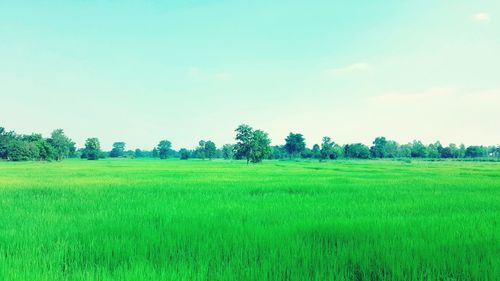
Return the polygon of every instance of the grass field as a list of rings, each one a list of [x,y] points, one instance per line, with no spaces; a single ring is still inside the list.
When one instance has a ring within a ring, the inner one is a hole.
[[[25,162],[21,163],[0,162],[0,280],[500,280],[500,163],[456,162],[341,161],[328,163],[272,161],[247,166],[244,162],[217,161],[103,160],[97,161],[68,160],[58,163]]]

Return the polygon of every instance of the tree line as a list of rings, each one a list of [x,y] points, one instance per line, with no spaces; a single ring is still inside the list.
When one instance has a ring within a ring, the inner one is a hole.
[[[244,160],[248,163],[258,163],[265,159],[315,159],[323,161],[347,158],[369,159],[384,158],[440,158],[445,159],[456,158],[500,158],[500,146],[470,146],[450,144],[445,146],[438,142],[427,145],[418,140],[405,144],[399,144],[395,141],[380,137],[375,138],[371,146],[360,143],[347,144],[341,145],[336,143],[328,136],[324,136],[321,143],[307,147],[304,136],[299,133],[290,133],[284,140],[284,144],[271,146],[271,141],[266,132],[243,124],[235,130],[235,144],[226,144],[218,148],[212,140],[200,140],[197,147],[193,149],[183,148],[174,151],[169,140],[162,140],[151,150],[127,150],[125,142],[121,141],[115,142],[111,151],[102,151],[99,139],[94,137],[86,140],[84,147],[77,149],[75,143],[66,135],[62,129],[55,129],[47,139],[40,134],[21,135],[0,127],[0,159],[15,161],[37,160],[42,161],[60,161],[66,158],[79,158],[93,160],[109,157],[114,158],[157,158],[161,159],[176,158],[187,160],[192,158],[203,159],[212,159],[216,158]]]

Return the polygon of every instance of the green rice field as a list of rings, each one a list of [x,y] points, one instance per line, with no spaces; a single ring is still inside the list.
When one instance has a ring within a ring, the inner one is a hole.
[[[317,162],[271,161],[247,166],[244,161],[116,160],[105,159],[97,161],[67,160],[60,162],[0,162],[0,280],[282,280],[500,280],[500,163],[445,161],[363,161],[347,160],[322,163]]]

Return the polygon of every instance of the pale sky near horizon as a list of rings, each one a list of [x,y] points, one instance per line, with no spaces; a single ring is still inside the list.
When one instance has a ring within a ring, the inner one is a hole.
[[[358,142],[370,144],[375,137],[382,135],[402,143],[417,139],[429,142],[500,145],[500,1],[415,1],[195,1],[0,1],[0,126],[21,133],[41,132],[46,136],[55,128],[62,128],[81,147],[87,137],[99,137],[104,148],[109,149],[114,141],[126,141],[128,149],[151,149],[162,139],[171,140],[175,148],[196,146],[200,139],[212,139],[218,145],[234,142],[234,130],[241,122],[268,132],[274,144],[281,144],[289,132],[303,133],[309,147],[327,135],[340,144]]]

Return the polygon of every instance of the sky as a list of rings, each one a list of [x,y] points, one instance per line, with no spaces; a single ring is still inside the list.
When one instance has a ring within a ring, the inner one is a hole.
[[[21,133],[38,132],[48,136],[53,129],[61,128],[81,147],[87,137],[99,137],[103,148],[109,149],[114,141],[126,141],[128,149],[150,149],[163,139],[171,140],[174,148],[194,148],[200,140],[213,140],[218,145],[234,142],[234,128],[243,123],[268,132],[273,144],[282,144],[288,132],[303,133],[309,147],[327,135],[340,144],[359,142],[370,144],[378,135],[404,143],[417,139],[427,142],[500,145],[500,1],[417,0],[413,1],[260,1],[203,0],[143,1],[47,1],[2,0],[0,4],[0,126]]]

